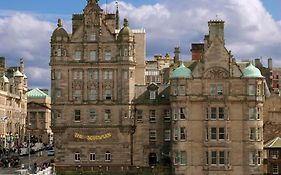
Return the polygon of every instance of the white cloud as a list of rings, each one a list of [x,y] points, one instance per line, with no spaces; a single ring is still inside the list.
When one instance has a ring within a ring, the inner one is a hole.
[[[172,52],[174,46],[180,44],[184,55],[189,55],[188,51],[191,43],[202,41],[204,35],[208,33],[208,28],[207,24],[208,20],[219,18],[225,20],[225,37],[227,48],[233,51],[234,56],[242,58],[271,57],[275,59],[280,59],[281,51],[276,52],[276,46],[281,44],[281,21],[275,21],[259,0],[228,0],[230,1],[218,0],[209,1],[203,0],[166,0],[154,5],[146,5],[138,7],[121,2],[120,7],[120,12],[122,17],[128,17],[132,27],[139,28],[144,27],[147,32],[147,43],[148,49],[147,53],[151,56],[156,53],[162,52],[163,54],[168,51]]]
[[[137,7],[123,1],[119,1],[119,5],[121,20],[125,17],[129,19],[129,25],[133,28],[145,28],[147,33],[147,53],[149,57],[159,53],[165,54],[167,52],[173,55],[173,48],[178,45],[181,45],[182,55],[185,58],[190,56],[189,49],[192,42],[198,42],[202,41],[205,34],[208,34],[208,20],[219,18],[225,20],[225,37],[227,49],[231,50],[236,58],[245,58],[252,59],[258,57],[272,57],[277,64],[281,63],[281,52],[281,21],[275,21],[262,5],[261,0],[214,0],[210,1],[204,0],[159,0],[158,3],[151,5],[144,5]],[[50,85],[48,64],[49,60],[49,51],[50,47],[49,43],[52,31],[55,29],[55,21],[59,15],[53,14],[34,14],[26,12],[22,12],[6,11],[0,10],[0,56],[4,56],[8,58],[9,65],[14,66],[18,64],[18,60],[21,56],[25,58],[26,71],[29,79],[30,85],[42,87]],[[71,30],[70,19],[72,14],[60,15],[64,18],[67,18],[65,25],[68,32]],[[112,3],[107,7],[109,11],[114,11],[114,3]],[[105,4],[101,7],[105,10]]]

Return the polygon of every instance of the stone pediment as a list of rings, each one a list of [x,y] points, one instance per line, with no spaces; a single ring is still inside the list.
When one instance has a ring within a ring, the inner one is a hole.
[[[40,109],[45,108],[49,109],[50,108],[46,106],[46,105],[34,102],[33,100],[31,103],[30,101],[27,105],[28,108],[31,109]]]
[[[221,67],[214,67],[207,69],[204,73],[203,77],[205,78],[212,79],[221,79],[228,78],[229,76],[229,72],[225,69]]]

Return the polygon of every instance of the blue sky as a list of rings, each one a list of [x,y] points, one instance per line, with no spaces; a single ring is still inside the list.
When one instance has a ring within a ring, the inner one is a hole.
[[[175,46],[180,45],[182,52],[182,59],[186,60],[190,58],[190,44],[193,42],[202,42],[203,36],[208,33],[207,21],[211,19],[216,19],[217,16],[225,21],[225,32],[226,48],[231,50],[237,60],[261,58],[262,61],[266,66],[267,58],[272,57],[275,66],[281,66],[281,0],[214,0],[210,1],[202,0],[125,0],[119,2],[119,6],[121,18],[127,17],[131,28],[142,28],[146,29],[147,45],[146,55],[149,60],[156,54],[160,54],[164,55],[168,53],[173,57],[173,50]],[[5,56],[7,61],[7,66],[13,66],[17,65],[20,57],[24,57],[30,87],[49,87],[50,83],[49,77],[50,73],[49,66],[49,43],[52,32],[56,27],[56,22],[58,18],[62,18],[67,31],[71,34],[71,18],[73,13],[81,13],[86,4],[86,0],[48,0],[44,1],[34,0],[0,0],[0,56]],[[108,4],[107,7],[109,13],[114,11],[114,0],[107,0]],[[100,0],[101,6],[105,9],[105,5],[106,0]]]

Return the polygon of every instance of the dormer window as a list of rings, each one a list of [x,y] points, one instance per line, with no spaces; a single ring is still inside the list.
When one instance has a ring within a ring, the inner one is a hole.
[[[155,100],[156,98],[157,92],[159,87],[156,85],[158,84],[152,83],[147,87],[147,89],[149,93],[149,99],[151,100]]]

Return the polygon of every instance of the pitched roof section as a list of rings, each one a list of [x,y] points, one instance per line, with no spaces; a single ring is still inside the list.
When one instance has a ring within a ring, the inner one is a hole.
[[[264,146],[266,148],[281,148],[281,138],[279,137],[277,137],[267,142]]]
[[[44,98],[48,97],[48,95],[39,89],[38,88],[34,88],[36,89],[33,89],[28,92],[27,93],[28,98]]]

